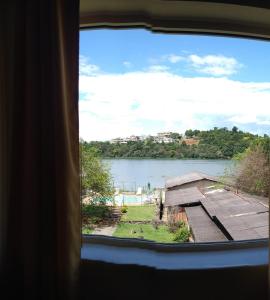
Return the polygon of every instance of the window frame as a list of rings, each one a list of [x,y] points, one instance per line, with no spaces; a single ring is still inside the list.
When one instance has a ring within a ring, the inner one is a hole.
[[[270,9],[266,8],[258,1],[251,1],[242,2],[238,5],[225,3],[218,1],[207,2],[203,1],[176,1],[172,4],[167,1],[157,2],[145,1],[149,5],[144,4],[140,1],[126,1],[126,5],[118,0],[114,0],[113,5],[104,10],[104,5],[108,4],[106,0],[93,1],[81,0],[80,23],[81,30],[94,29],[134,29],[143,28],[155,32],[166,33],[214,35],[264,40],[270,41]],[[152,267],[159,269],[178,270],[201,269],[213,269],[252,266],[268,266],[268,253],[269,239],[262,239],[238,241],[199,243],[163,244],[137,239],[130,239],[91,235],[82,235],[82,243],[81,260],[100,261],[118,264],[135,264]],[[173,4],[178,10],[172,10]],[[176,12],[172,17],[172,11]],[[227,12],[232,13],[229,17]]]
[[[263,266],[268,265],[268,239],[264,239],[237,241],[200,243],[187,243],[171,244],[159,243],[138,239],[132,239],[93,235],[83,236],[83,245],[81,253],[81,260],[98,261],[122,265],[138,265],[146,267],[151,267],[156,269],[177,270],[215,269]]]

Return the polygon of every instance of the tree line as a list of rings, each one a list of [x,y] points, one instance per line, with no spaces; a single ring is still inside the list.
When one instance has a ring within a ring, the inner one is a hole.
[[[173,143],[157,143],[150,137],[143,141],[130,142],[124,143],[111,143],[107,141],[103,142],[100,141],[84,142],[85,147],[95,148],[99,155],[103,158],[160,158],[189,159],[230,159],[239,153],[242,153],[260,136],[239,130],[235,125],[232,129],[222,128],[218,128],[216,127],[210,130],[187,130],[184,137],[197,139],[200,143],[192,145],[187,145],[184,139],[177,133],[172,134],[177,137]]]
[[[235,166],[231,175],[234,180],[235,186],[239,189],[250,193],[259,195],[267,197],[270,197],[270,137],[265,136],[255,139],[247,149],[242,153],[238,154],[234,156]]]
[[[262,137],[248,133],[244,133],[237,130],[213,129],[214,130],[196,132],[196,135],[208,142],[208,144],[200,143],[196,146],[197,150],[207,146],[218,147],[219,151],[224,154],[224,150],[228,150],[225,145],[229,145],[233,139],[235,142],[231,148],[230,156],[222,156],[228,158],[232,157],[235,164],[230,173],[223,175],[229,176],[232,180],[233,185],[239,189],[247,192],[270,197],[270,137],[266,135]],[[108,151],[109,147],[114,146],[124,147],[124,149],[130,149],[134,145],[123,144],[117,145],[106,142],[96,142],[88,143],[81,140],[80,145],[81,173],[81,181],[82,195],[88,195],[94,199],[98,199],[99,203],[105,203],[113,194],[113,190],[112,177],[106,164],[103,163],[101,157],[102,149]],[[194,149],[194,146],[189,146],[181,144],[165,145],[155,144],[150,141],[150,145],[155,146],[173,146],[177,147],[181,146],[180,150]],[[142,142],[136,142],[141,146]],[[240,143],[242,139],[245,143]],[[194,137],[193,132],[190,136]],[[235,136],[239,137],[238,141]],[[98,149],[97,145],[101,146]],[[203,158],[206,158],[204,153]]]

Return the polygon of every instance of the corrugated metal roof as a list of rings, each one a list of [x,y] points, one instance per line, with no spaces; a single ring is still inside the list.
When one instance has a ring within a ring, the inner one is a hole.
[[[186,207],[185,209],[190,227],[191,227],[195,242],[209,242],[222,241],[226,241],[227,239],[220,229],[217,226],[209,217],[206,213],[201,206],[195,206],[193,207]]]
[[[269,208],[261,197],[253,197],[252,195],[238,194],[222,189],[211,190],[203,195],[197,187],[193,187],[176,190],[167,190],[165,194],[165,206],[184,206],[197,203],[201,205],[185,208],[187,215],[189,224],[192,229],[194,236],[196,242],[227,240],[225,236],[217,226],[213,220],[218,220],[225,229],[232,239],[239,240],[265,238],[269,238]]]
[[[268,226],[269,210],[267,206],[263,203],[261,204],[258,199],[252,198],[252,194],[247,198],[229,191],[221,190],[216,190],[206,194],[204,199],[200,200],[203,206],[212,218],[215,216],[234,240],[240,240],[264,238],[268,238],[269,234]]]
[[[241,191],[242,192],[238,195],[247,201],[253,203],[259,203],[269,208],[269,198],[261,196],[253,195],[248,194]]]
[[[165,193],[165,201],[164,205],[167,206],[174,206],[192,204],[197,203],[204,199],[204,195],[201,193],[197,187],[190,187],[192,188],[188,188],[177,190],[167,190]]]
[[[197,172],[194,172],[180,176],[175,177],[167,179],[165,185],[166,188],[168,189],[176,186],[180,186],[187,183],[199,181],[204,179],[216,182],[218,181],[216,177],[201,173]]]
[[[265,211],[265,213],[237,216],[226,217],[222,216],[217,216],[218,219],[226,229],[231,236],[234,240],[245,240],[249,239],[268,238],[269,236],[269,213]]]
[[[247,214],[252,214],[266,212],[268,211],[268,208],[258,202],[253,201],[253,202],[248,201],[238,195],[237,195],[232,192],[221,189],[222,190],[217,190],[209,192],[210,193],[205,193],[205,197],[201,201],[202,204],[207,211],[211,217],[216,216],[222,216],[226,217],[227,216]]]

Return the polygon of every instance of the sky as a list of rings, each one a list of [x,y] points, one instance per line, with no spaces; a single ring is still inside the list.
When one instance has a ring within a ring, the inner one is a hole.
[[[80,128],[80,137],[87,141],[103,141],[118,137],[127,137],[131,135],[155,135],[159,132],[169,131],[178,132],[182,134],[188,129],[195,129],[206,130],[215,127],[226,127],[231,128],[235,126],[244,131],[248,131],[257,134],[270,134],[270,42],[249,39],[193,35],[165,34],[155,33],[142,29],[123,30],[103,29],[81,31],[80,36],[79,110]]]

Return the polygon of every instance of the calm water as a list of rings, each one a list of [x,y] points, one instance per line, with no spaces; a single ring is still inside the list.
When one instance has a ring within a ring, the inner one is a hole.
[[[156,187],[164,187],[165,180],[171,177],[177,176],[196,171],[205,173],[209,175],[218,176],[223,175],[225,168],[227,168],[231,165],[231,161],[227,160],[184,160],[158,159],[104,159],[104,162],[110,166],[114,181],[114,186],[122,189],[136,191],[138,187],[146,187],[149,181],[151,188]]]

